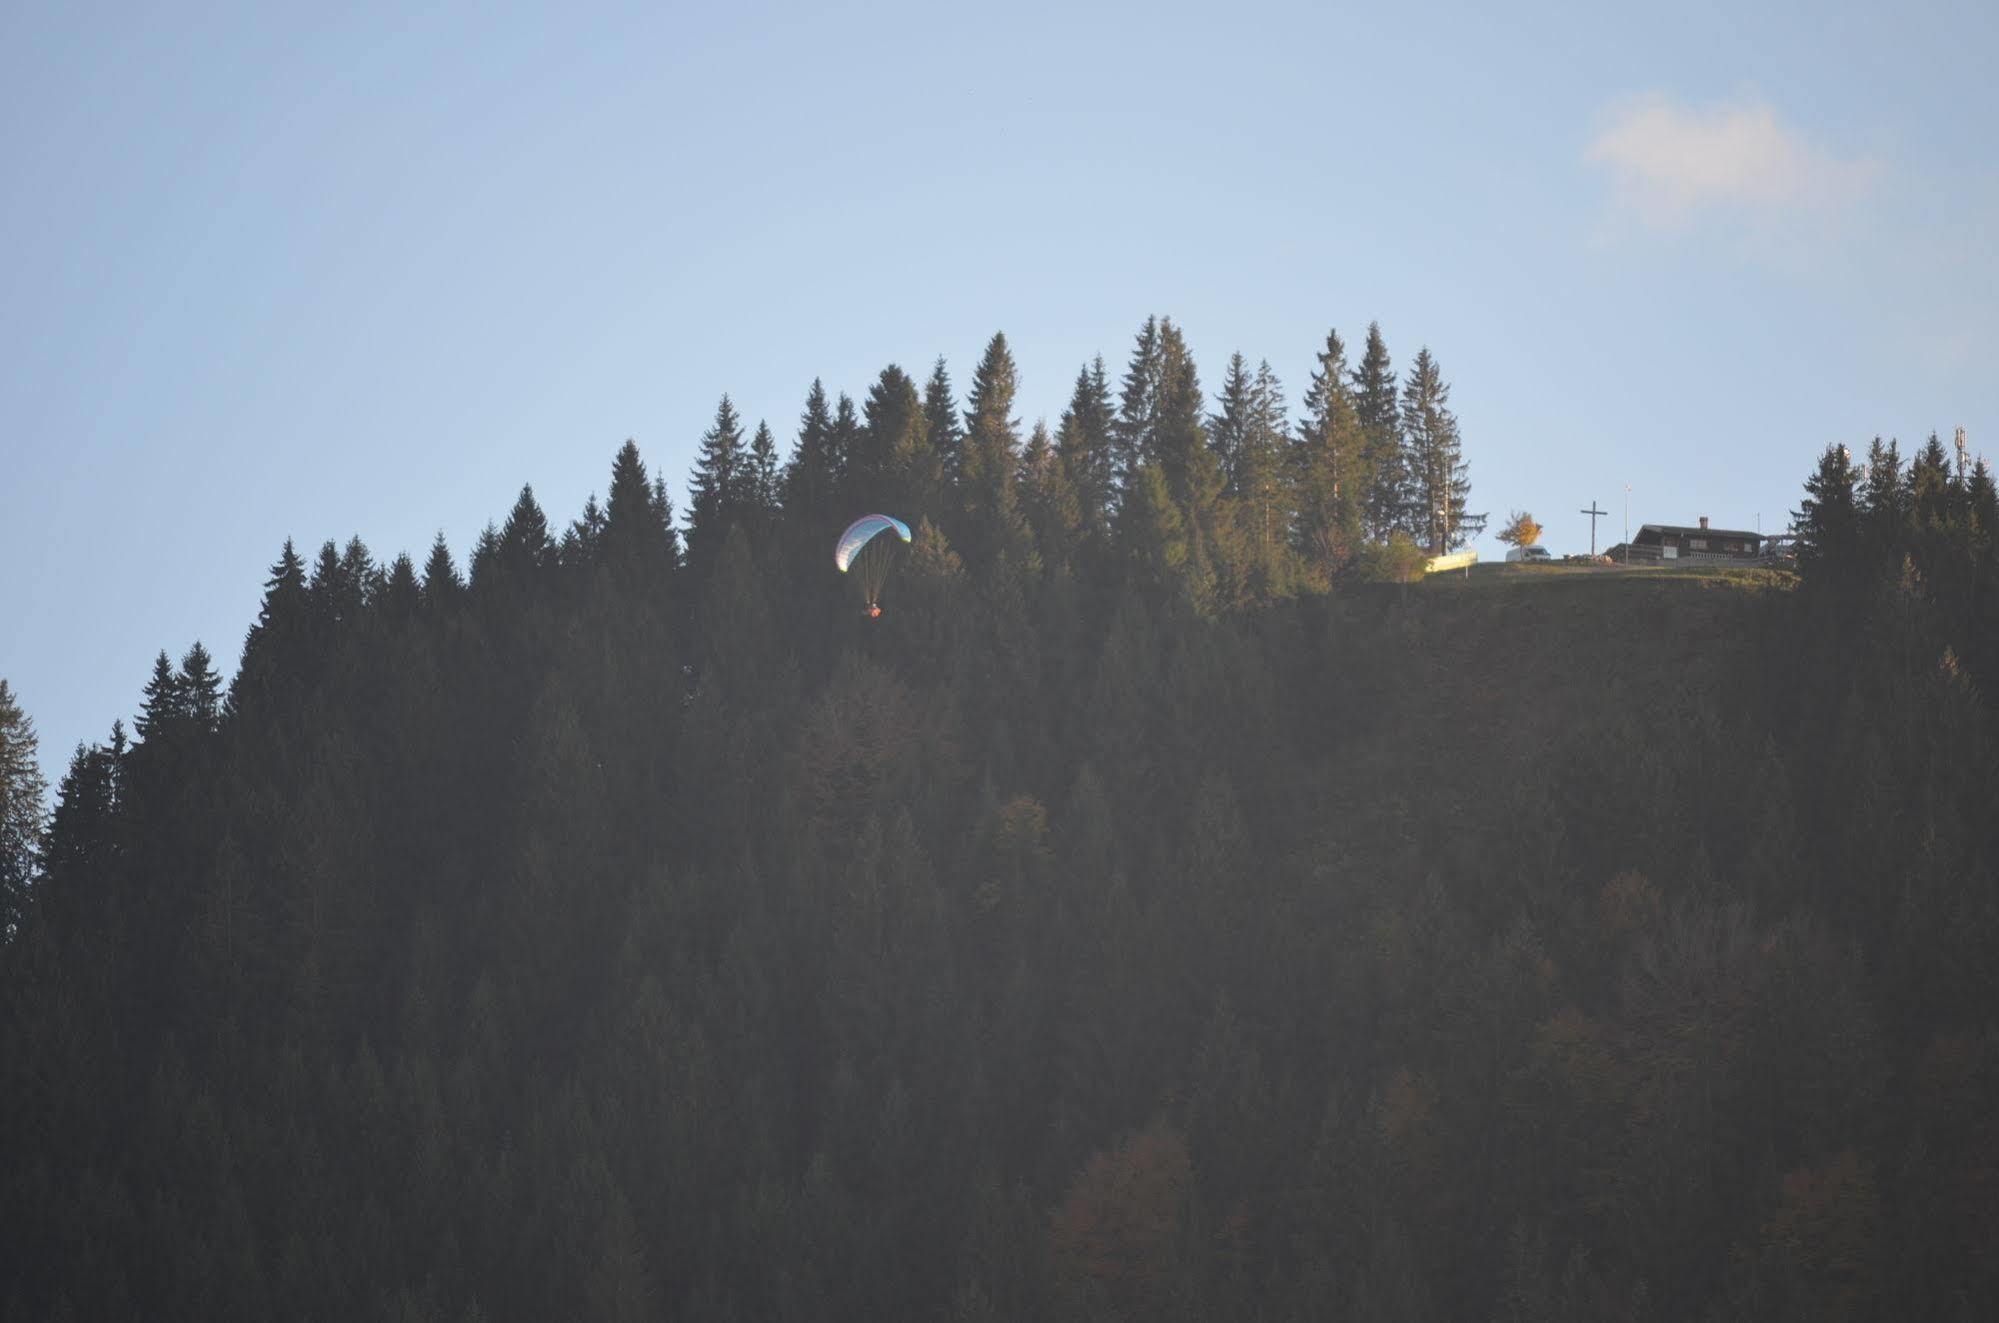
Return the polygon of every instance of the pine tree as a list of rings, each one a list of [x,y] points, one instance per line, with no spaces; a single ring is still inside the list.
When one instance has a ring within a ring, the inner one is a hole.
[[[1422,534],[1418,540],[1433,556],[1457,549],[1465,541],[1465,502],[1470,486],[1456,419],[1448,407],[1449,390],[1426,346],[1413,363],[1402,397],[1402,428],[1412,510]]]
[[[731,526],[745,517],[749,504],[746,497],[753,481],[744,445],[740,421],[729,395],[721,396],[712,425],[702,437],[691,481],[687,539],[689,567],[704,574]]]
[[[1357,479],[1363,488],[1358,497],[1365,533],[1371,540],[1382,541],[1393,528],[1419,529],[1424,518],[1410,486],[1415,480],[1406,463],[1407,453],[1400,434],[1403,419],[1398,403],[1397,383],[1378,323],[1370,322],[1361,360],[1352,372],[1352,404],[1360,435]]]
[[[7,681],[0,677],[0,947],[12,942],[27,913],[40,863],[41,843],[47,785],[37,761],[38,743],[33,723],[19,704]]]

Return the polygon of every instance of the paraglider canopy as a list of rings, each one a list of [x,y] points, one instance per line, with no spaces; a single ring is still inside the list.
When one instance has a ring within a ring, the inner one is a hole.
[[[869,513],[851,523],[835,542],[834,563],[842,573],[853,573],[860,582],[866,596],[867,612],[871,618],[879,617],[878,595],[889,565],[889,550],[898,538],[903,544],[912,541],[912,533],[905,523],[890,516]],[[893,533],[894,537],[883,537],[884,533]]]
[[[861,517],[848,526],[836,543],[834,557],[837,568],[846,573],[858,554],[878,535],[892,529],[904,543],[912,541],[912,533],[908,526],[900,520],[882,514],[869,514]]]

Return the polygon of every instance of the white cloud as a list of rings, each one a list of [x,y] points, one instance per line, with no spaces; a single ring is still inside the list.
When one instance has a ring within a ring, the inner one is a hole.
[[[1783,123],[1770,106],[1760,101],[1725,105],[1703,110],[1687,108],[1657,95],[1627,101],[1614,108],[1586,151],[1586,160],[1612,172],[1622,208],[1650,227],[1677,228],[1702,215],[1717,213],[1768,221],[1799,213],[1836,214],[1865,195],[1879,171],[1879,162],[1863,157],[1841,158],[1817,146]]]

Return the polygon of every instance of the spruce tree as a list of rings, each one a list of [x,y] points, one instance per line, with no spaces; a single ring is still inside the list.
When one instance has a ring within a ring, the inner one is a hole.
[[[341,584],[344,597],[342,608],[343,619],[358,620],[372,601],[372,594],[376,581],[376,568],[370,552],[358,535],[352,535],[343,550],[341,557]]]
[[[40,863],[46,782],[37,761],[38,743],[33,723],[19,704],[7,681],[0,677],[0,947],[11,942],[27,913]]]
[[[1231,355],[1217,400],[1218,410],[1209,418],[1209,437],[1223,466],[1226,494],[1239,499],[1242,494],[1242,459],[1250,426],[1252,382],[1246,360],[1239,350]]]
[[[577,573],[585,573],[601,562],[603,538],[606,520],[603,509],[593,491],[587,498],[582,512],[565,531],[557,549],[556,560],[564,569]]]
[[[461,599],[464,591],[464,584],[455,565],[443,532],[439,530],[435,536],[423,570],[422,591],[423,606],[429,611],[438,612],[449,609]]]
[[[1015,486],[1019,444],[1016,419],[1012,415],[1017,387],[1016,369],[1003,333],[994,333],[982,358],[967,397],[966,428],[960,492],[966,525],[958,541],[976,572],[988,570],[993,559],[1004,551],[1017,550],[1024,527],[1018,511]]]
[[[246,703],[269,700],[279,689],[292,684],[310,646],[310,608],[305,568],[290,538],[286,538],[279,560],[271,567],[258,617],[249,629],[236,676],[231,683],[228,706],[234,712]]]
[[[808,523],[815,526],[827,516],[839,486],[841,477],[833,448],[833,417],[822,382],[815,378],[808,394],[791,455],[784,472],[782,503],[788,524]]]
[[[780,471],[775,440],[766,422],[760,419],[749,448],[751,483],[750,492],[752,523],[760,538],[766,536],[775,525],[779,513],[781,498]]]
[[[932,372],[924,388],[923,411],[927,426],[927,438],[943,483],[952,488],[958,483],[962,459],[962,437],[957,406],[953,393],[945,359],[941,354],[935,361]]]
[[[146,741],[164,737],[171,731],[177,729],[188,715],[188,705],[183,689],[182,677],[174,668],[166,652],[163,648],[156,656],[152,674],[143,690],[143,704],[134,724],[139,737]]]
[[[1995,491],[1995,483],[1990,469],[1981,456],[1973,463],[1966,484],[1966,501],[1974,530],[1989,540],[1999,533],[1999,491]]]
[[[1938,435],[1933,431],[1911,460],[1908,471],[1906,497],[1908,516],[1917,529],[1948,525],[1956,512],[1957,481],[1948,455]]]
[[[1159,399],[1165,374],[1158,317],[1149,315],[1136,337],[1133,351],[1121,384],[1118,413],[1112,427],[1114,480],[1120,493],[1126,492],[1139,465],[1151,456],[1155,448]]]
[[[1303,402],[1303,414],[1289,460],[1297,515],[1293,533],[1301,557],[1321,584],[1352,561],[1365,537],[1366,504],[1358,499],[1352,476],[1366,447],[1352,394],[1348,388],[1344,347],[1335,329],[1329,331]]]
[[[309,615],[322,645],[337,637],[342,630],[359,620],[365,601],[365,582],[355,576],[356,569],[365,570],[365,554],[358,564],[351,555],[344,559],[333,540],[323,542],[308,585]],[[354,538],[350,543],[350,552],[359,540]]]
[[[728,528],[743,518],[748,508],[747,494],[753,481],[739,418],[728,394],[721,396],[711,427],[703,434],[691,480],[687,540],[689,566],[704,573],[727,533]]]
[[[653,476],[653,506],[657,520],[664,530],[667,547],[667,564],[670,571],[683,565],[680,536],[677,527],[673,503],[664,473]]]
[[[837,398],[829,437],[829,449],[832,468],[838,477],[834,504],[843,516],[835,530],[857,514],[862,513],[854,469],[857,456],[864,445],[863,426],[859,411],[850,396],[843,392]]]
[[[1249,419],[1238,460],[1235,481],[1243,507],[1244,527],[1255,553],[1254,562],[1267,587],[1281,581],[1281,565],[1292,521],[1292,500],[1287,480],[1289,440],[1288,412],[1281,383],[1267,361],[1260,361],[1250,389]]]
[[[1366,537],[1382,542],[1395,527],[1413,528],[1410,483],[1400,431],[1401,421],[1396,378],[1377,322],[1370,322],[1361,360],[1353,370],[1351,399],[1361,438],[1355,477],[1361,488],[1357,495]]]
[[[1080,506],[1044,421],[1037,420],[1021,458],[1019,478],[1019,501],[1045,569],[1052,571],[1069,566],[1078,546],[1081,533]]]
[[[1898,443],[1892,439],[1885,444],[1877,435],[1870,445],[1856,491],[1857,515],[1868,555],[1883,565],[1897,561],[1908,532],[1908,501],[1903,482],[1903,467]]]
[[[1432,555],[1444,554],[1461,546],[1465,539],[1465,502],[1470,486],[1456,418],[1448,407],[1449,390],[1426,346],[1420,350],[1404,387],[1402,401],[1402,428],[1412,510],[1421,531],[1420,544]]]
[[[182,711],[193,727],[205,733],[213,732],[219,724],[221,713],[221,679],[214,669],[212,657],[200,642],[196,641],[183,657],[177,679]]]
[[[1116,419],[1103,357],[1099,355],[1079,370],[1070,399],[1057,427],[1056,452],[1074,492],[1083,534],[1087,539],[1100,541],[1107,537],[1117,478],[1116,445],[1113,430]]]
[[[1195,365],[1180,329],[1165,317],[1158,324],[1160,375],[1155,403],[1153,452],[1173,494],[1190,517],[1205,524],[1223,483],[1221,467],[1208,443],[1204,421],[1204,401]]]
[[[1281,387],[1266,361],[1252,374],[1240,351],[1232,357],[1218,401],[1220,407],[1208,422],[1212,446],[1221,465],[1235,524],[1231,541],[1236,560],[1226,578],[1238,604],[1269,594],[1282,579],[1281,551],[1288,539],[1289,525],[1283,478],[1288,441]]]
[[[603,537],[603,558],[614,581],[629,591],[663,588],[672,569],[671,516],[659,508],[646,467],[634,442],[627,439],[614,459],[605,514]]]
[[[553,565],[556,547],[545,515],[534,496],[531,485],[524,484],[506,520],[500,528],[495,549],[497,567],[511,581],[524,584],[536,573]]]
[[[930,515],[942,491],[942,475],[938,460],[928,441],[924,407],[915,383],[899,366],[892,364],[882,370],[863,404],[863,460],[857,464],[856,486],[861,505],[909,519]]]
[[[414,565],[407,552],[398,555],[389,568],[379,605],[385,617],[399,625],[411,620],[419,613],[422,603],[422,589],[418,582]]]
[[[1184,600],[1189,590],[1190,543],[1184,515],[1171,495],[1161,467],[1145,463],[1133,474],[1121,500],[1116,531],[1119,549],[1131,587],[1155,601]]]
[[[1847,448],[1837,444],[1826,447],[1815,471],[1805,484],[1807,494],[1792,518],[1797,538],[1797,559],[1807,584],[1820,584],[1838,591],[1852,586],[1860,563],[1861,547],[1855,476]]]

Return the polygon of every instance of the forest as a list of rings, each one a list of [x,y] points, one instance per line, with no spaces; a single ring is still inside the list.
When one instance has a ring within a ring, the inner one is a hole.
[[[459,563],[441,534],[421,564],[349,541],[279,551],[232,677],[200,643],[160,653],[133,726],[74,752],[43,816],[25,696],[0,688],[0,1319],[755,1320],[1966,1320],[1999,1316],[1999,992],[1994,733],[1983,689],[1999,669],[1999,508],[1989,471],[1939,442],[1824,451],[1799,497],[1795,570],[1532,571],[1421,581],[1422,555],[1463,545],[1480,527],[1449,389],[1427,349],[1399,377],[1374,326],[1355,362],[1331,333],[1293,420],[1274,374],[1235,355],[1210,401],[1177,325],[1151,319],[1116,382],[1101,358],[1081,367],[1056,426],[1022,426],[1014,360],[995,335],[960,398],[941,359],[923,382],[890,365],[856,402],[813,383],[788,449],[722,399],[689,479],[684,520],[634,443],[615,452],[605,492],[562,525],[526,489]],[[831,558],[840,529],[871,510],[905,519],[875,620]]]

